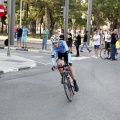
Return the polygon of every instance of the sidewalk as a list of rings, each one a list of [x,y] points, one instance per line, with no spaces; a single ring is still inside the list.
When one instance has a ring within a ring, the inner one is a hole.
[[[36,67],[36,62],[32,60],[17,56],[14,55],[8,56],[6,54],[2,53],[0,53],[0,74],[11,72],[14,72],[18,71],[32,68]]]

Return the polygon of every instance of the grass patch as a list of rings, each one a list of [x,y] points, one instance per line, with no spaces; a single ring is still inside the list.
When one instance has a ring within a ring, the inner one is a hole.
[[[35,38],[42,39],[43,37],[43,35],[37,34],[28,34],[28,38]]]
[[[43,38],[43,35],[30,33],[28,34],[28,38],[35,38],[38,39],[36,38],[41,39]],[[3,36],[7,36],[9,35],[5,32],[0,32],[0,35]]]

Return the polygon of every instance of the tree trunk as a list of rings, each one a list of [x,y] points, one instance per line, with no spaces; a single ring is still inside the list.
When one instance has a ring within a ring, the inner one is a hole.
[[[36,33],[36,21],[34,19],[31,23],[30,27],[30,31],[33,33]]]
[[[49,31],[50,31],[51,22],[50,15],[50,10],[46,5],[45,10],[45,17],[44,21],[45,23],[45,27],[46,25]]]

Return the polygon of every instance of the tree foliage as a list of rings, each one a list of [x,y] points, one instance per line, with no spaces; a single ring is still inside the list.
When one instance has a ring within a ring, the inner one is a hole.
[[[22,23],[26,25],[31,26],[32,32],[35,32],[36,26],[36,24],[39,24],[43,26],[47,25],[51,31],[55,28],[58,28],[63,27],[64,21],[62,17],[60,15],[61,6],[64,6],[65,4],[65,0],[21,0],[23,1],[22,18]],[[120,5],[120,1],[118,0],[93,0],[92,10],[92,14],[93,26],[97,28],[100,28],[100,26],[105,25],[107,20],[108,21],[111,22],[112,26],[113,27],[115,28],[119,26],[120,24],[120,11],[119,7]],[[69,6],[69,28],[72,28],[72,19],[76,19],[75,24],[75,25],[77,28],[86,27],[87,20],[88,0],[85,1],[87,2],[83,2],[82,0],[68,0],[70,1]],[[20,0],[16,0],[16,24],[19,24],[20,18]]]

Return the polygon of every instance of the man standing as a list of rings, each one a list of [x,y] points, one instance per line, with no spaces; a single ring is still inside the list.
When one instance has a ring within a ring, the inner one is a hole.
[[[110,60],[117,60],[115,59],[116,51],[116,42],[118,39],[117,29],[115,29],[111,36],[111,53]]]
[[[79,57],[80,53],[79,55],[79,45],[81,45],[81,38],[80,31],[77,32],[76,41],[75,40],[76,44],[76,57]]]
[[[19,43],[21,48],[21,43],[22,31],[22,27],[18,26],[17,33],[17,48],[19,48]]]
[[[43,30],[44,37],[43,35],[43,39],[42,46],[42,51],[46,51],[47,47],[47,42],[49,34],[49,31],[46,25],[44,32]]]
[[[91,51],[88,46],[87,41],[88,31],[86,31],[84,36],[83,43],[82,48],[81,46],[80,52],[84,52],[82,51],[84,47],[84,45],[85,45],[88,51],[91,52]]]
[[[28,31],[29,31],[26,27],[25,25],[23,28],[23,29],[21,42],[23,43],[23,47],[21,48],[27,48],[27,39]]]

